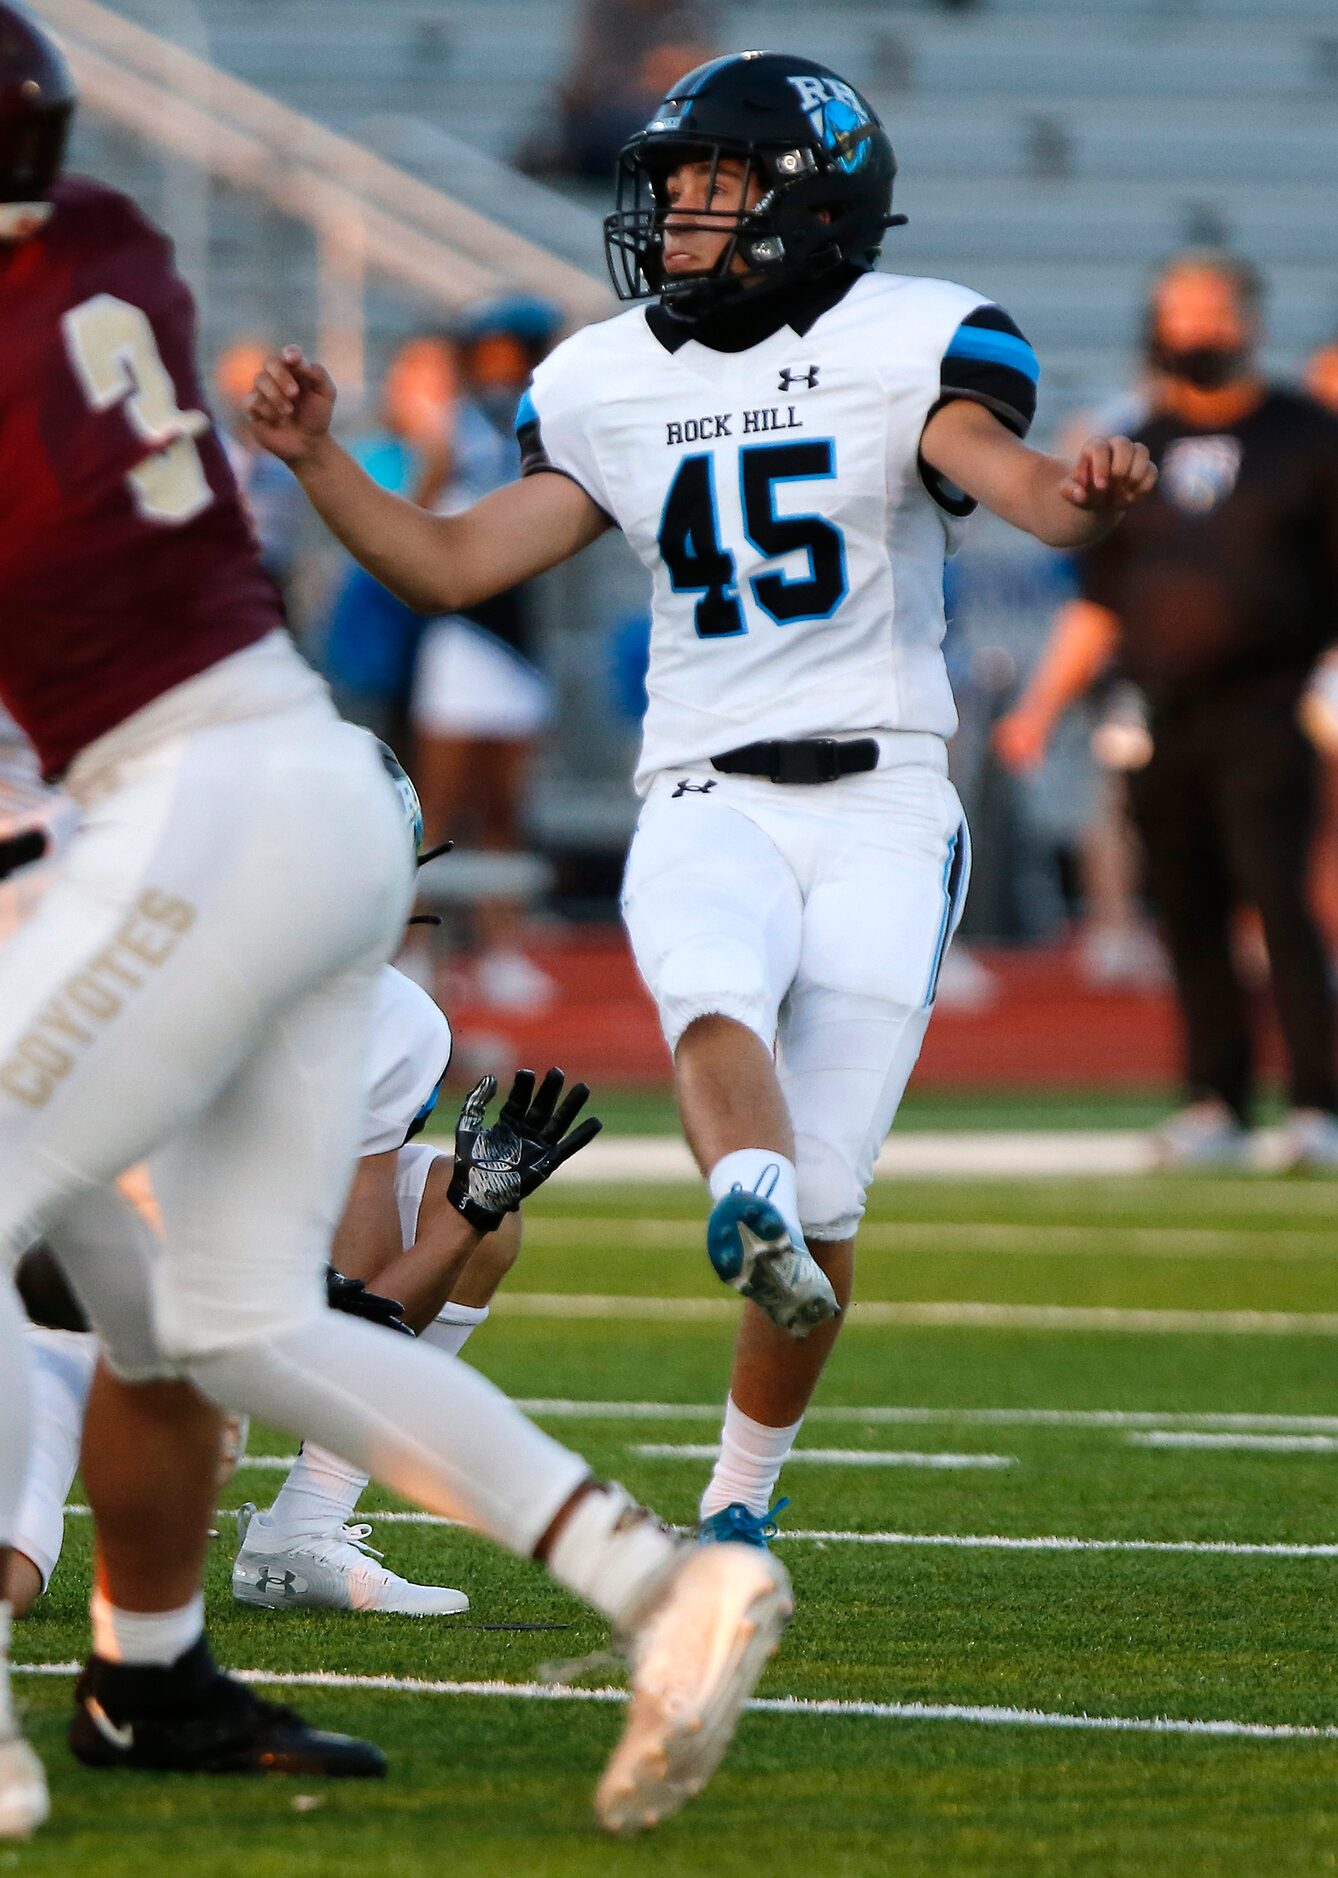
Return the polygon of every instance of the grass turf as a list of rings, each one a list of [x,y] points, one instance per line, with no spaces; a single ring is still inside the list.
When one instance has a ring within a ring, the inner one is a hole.
[[[360,1865],[398,1874],[754,1873],[759,1864],[795,1864],[814,1874],[1141,1873],[1156,1858],[1194,1875],[1338,1870],[1338,1741],[1215,1739],[832,1715],[751,1715],[711,1792],[653,1839],[631,1847],[602,1843],[589,1828],[588,1791],[619,1722],[611,1707],[372,1691],[300,1689],[292,1698],[322,1722],[372,1734],[393,1758],[391,1779],[368,1787],[94,1776],[74,1770],[59,1746],[69,1681],[23,1678],[20,1694],[56,1784],[57,1819],[31,1846],[0,1851],[0,1870],[120,1875],[167,1863],[179,1874],[333,1874]],[[799,1612],[762,1692],[844,1700],[1007,1706],[1064,1714],[1337,1724],[1335,1560],[1188,1554],[1018,1552],[789,1542]],[[875,1195],[861,1296],[1308,1312],[1338,1306],[1337,1188],[1322,1182],[1219,1181],[895,1183]],[[956,1472],[795,1464],[786,1480],[792,1529],[1249,1541],[1338,1541],[1338,1454],[1148,1449],[1117,1428],[914,1421],[892,1426],[854,1416],[811,1423],[807,1445],[1010,1455],[1008,1469]],[[820,1398],[827,1408],[878,1406],[1338,1414],[1338,1338],[867,1327],[853,1322]],[[229,1603],[225,1543],[210,1562],[210,1620],[220,1656],[259,1669],[519,1682],[602,1644],[601,1627],[529,1569],[456,1530],[384,1525],[373,1535],[396,1570],[469,1588],[475,1609],[463,1622],[243,1612]],[[533,1398],[710,1405],[723,1391],[727,1324],[526,1317],[499,1312],[470,1346],[469,1357],[516,1395]],[[595,1188],[572,1181],[536,1205],[514,1290],[710,1297],[700,1248],[701,1199],[689,1188]],[[637,1453],[645,1443],[708,1443],[716,1420],[712,1412],[649,1419],[553,1417],[551,1428],[675,1519],[690,1518],[705,1464]],[[89,1524],[76,1518],[54,1589],[17,1638],[20,1660],[66,1662],[83,1650]],[[265,1498],[280,1476],[250,1470],[227,1496]],[[256,1432],[252,1453],[284,1451],[285,1438]]]
[[[1176,1106],[1175,1097],[1160,1085],[1125,1089],[1044,1086],[959,1088],[911,1087],[897,1115],[897,1132],[985,1130],[1118,1129],[1150,1128],[1165,1120]],[[670,1089],[598,1085],[589,1104],[610,1129],[622,1134],[673,1134],[679,1129],[677,1110]],[[432,1132],[449,1132],[467,1085],[450,1087],[429,1127]],[[1283,1106],[1275,1091],[1261,1101],[1259,1120],[1264,1123],[1279,1119]]]

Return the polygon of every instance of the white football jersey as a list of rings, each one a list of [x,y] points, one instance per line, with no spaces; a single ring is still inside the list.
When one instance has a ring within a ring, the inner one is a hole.
[[[438,1160],[447,1158],[444,1150],[429,1143],[418,1141],[405,1146],[397,1155],[394,1184],[402,1244],[406,1250],[413,1246],[418,1238],[421,1207],[431,1169]]]
[[[1010,319],[981,295],[948,282],[868,272],[800,327],[786,324],[743,351],[716,350],[693,337],[662,337],[665,315],[643,305],[576,333],[539,366],[517,416],[525,473],[552,469],[571,476],[618,525],[653,576],[649,704],[636,785],[643,793],[655,773],[757,741],[901,729],[950,736],[957,719],[942,654],[944,561],[969,502],[922,471],[918,445],[929,414],[947,397],[975,398],[1024,434],[1035,407],[1036,359]]]
[[[448,1020],[425,990],[388,964],[377,975],[368,1072],[368,1093],[358,1154],[364,1156],[400,1149],[435,1108],[439,1085],[449,1064],[453,1041]]]

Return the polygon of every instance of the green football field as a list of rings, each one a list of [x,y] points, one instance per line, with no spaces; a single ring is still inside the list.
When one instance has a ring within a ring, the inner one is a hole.
[[[282,1692],[323,1722],[373,1735],[392,1757],[391,1777],[371,1786],[124,1778],[78,1772],[61,1747],[71,1662],[83,1649],[89,1521],[77,1515],[56,1587],[16,1640],[19,1660],[56,1671],[19,1679],[29,1724],[54,1776],[56,1818],[32,1846],[0,1852],[0,1871],[70,1874],[489,1874],[909,1874],[1322,1873],[1338,1860],[1338,1184],[1234,1179],[883,1184],[874,1197],[855,1312],[784,1485],[793,1500],[781,1549],[797,1583],[798,1613],[719,1778],[683,1816],[638,1844],[604,1843],[592,1829],[588,1794],[619,1723],[609,1667],[594,1671],[585,1700],[551,1691],[544,1669],[601,1648],[602,1629],[537,1574],[454,1528],[383,1521],[372,1537],[399,1571],[468,1588],[475,1607],[462,1621],[240,1613],[229,1603],[227,1542],[216,1545],[209,1596],[215,1648],[231,1665],[318,1684]],[[508,1302],[470,1345],[470,1359],[537,1410],[546,1425],[676,1521],[691,1518],[717,1424],[734,1304],[709,1275],[700,1249],[702,1204],[690,1187],[595,1187],[571,1181],[535,1206]],[[228,1503],[271,1493],[288,1440],[257,1431]]]

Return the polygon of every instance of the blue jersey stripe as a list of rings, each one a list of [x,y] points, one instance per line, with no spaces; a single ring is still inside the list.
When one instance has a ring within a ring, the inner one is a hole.
[[[1039,377],[1039,363],[1030,345],[1022,338],[999,331],[964,324],[958,328],[944,356],[969,358],[1006,366],[1016,370],[1035,384]]]
[[[525,425],[538,422],[538,415],[533,399],[531,391],[527,388],[520,398],[515,417],[515,429],[519,432]]]

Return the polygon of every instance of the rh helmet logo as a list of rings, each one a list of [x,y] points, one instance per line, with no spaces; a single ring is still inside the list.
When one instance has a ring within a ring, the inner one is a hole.
[[[870,121],[866,107],[852,87],[836,77],[822,78],[815,75],[791,75],[789,82],[795,90],[821,144],[831,155],[838,169],[848,174],[859,171],[869,159],[868,129]]]

